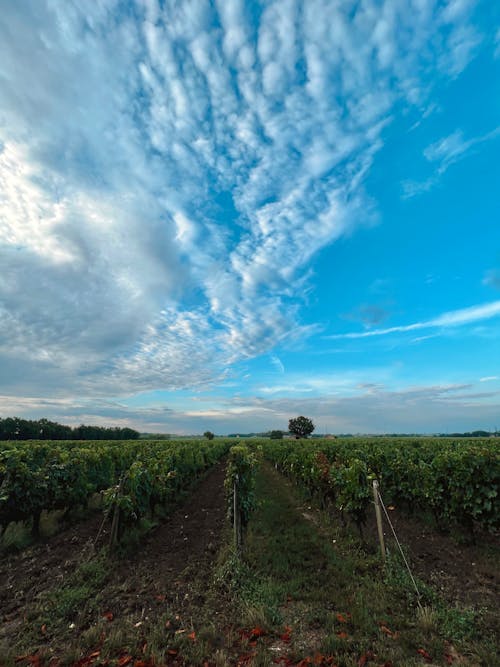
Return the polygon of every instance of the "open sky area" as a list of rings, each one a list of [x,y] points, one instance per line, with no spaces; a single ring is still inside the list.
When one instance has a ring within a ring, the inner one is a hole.
[[[17,0],[0,5],[0,417],[49,418],[67,424],[127,425],[142,431],[221,434],[287,428],[289,418],[302,414],[313,418],[317,431],[338,433],[445,432],[500,428],[500,3],[493,0],[73,0]]]

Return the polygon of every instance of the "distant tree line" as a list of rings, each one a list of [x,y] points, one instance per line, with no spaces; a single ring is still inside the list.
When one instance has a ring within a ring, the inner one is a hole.
[[[81,425],[77,427],[72,427],[50,421],[44,418],[39,420],[27,420],[16,417],[0,418],[0,440],[27,440],[31,439],[44,440],[127,440],[139,438],[140,433],[130,428],[113,427],[109,428],[99,426]]]
[[[477,437],[484,438],[486,437],[497,436],[500,434],[497,430],[493,432],[488,431],[484,430],[476,430],[476,431],[460,433],[443,433],[439,434],[439,437],[462,437],[466,438]]]

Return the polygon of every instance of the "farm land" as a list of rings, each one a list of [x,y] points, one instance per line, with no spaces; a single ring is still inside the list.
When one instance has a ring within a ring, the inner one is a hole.
[[[242,444],[217,438],[213,441],[3,442],[0,446],[0,666],[148,667],[166,665],[335,665],[339,666],[498,665],[499,540],[500,514],[498,503],[500,448],[497,439],[440,439],[252,440]],[[384,564],[377,537],[372,480],[378,479],[385,511],[383,528],[387,553]],[[233,520],[237,515],[241,526],[241,548],[235,546]],[[399,550],[388,517],[402,546]],[[232,493],[237,479],[237,502]]]

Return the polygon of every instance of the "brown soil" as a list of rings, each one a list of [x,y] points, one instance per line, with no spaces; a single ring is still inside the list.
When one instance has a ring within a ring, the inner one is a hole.
[[[149,612],[173,604],[181,605],[186,595],[191,576],[187,579],[181,575],[187,570],[204,574],[209,570],[220,545],[223,528],[225,524],[225,508],[223,483],[225,472],[224,464],[220,462],[210,472],[186,502],[170,516],[168,520],[152,532],[134,555],[117,563],[110,586],[109,608],[116,616]]]
[[[409,517],[397,509],[387,511],[399,541],[405,550],[412,570],[419,578],[439,592],[449,603],[485,610],[491,614],[497,615],[497,607],[500,596],[500,570],[498,558],[500,541],[492,535],[485,534],[477,537],[475,545],[459,542],[456,536],[441,533],[433,527],[416,517]],[[394,553],[399,550],[389,525],[384,516],[384,532],[387,546]],[[375,527],[375,517],[367,529],[371,541],[375,542],[378,538]]]
[[[50,623],[37,645],[29,646],[30,654],[40,649],[46,655],[59,656],[73,646],[78,646],[80,634],[91,626],[102,625],[104,614],[113,619],[107,626],[116,633],[121,628],[130,645],[139,644],[143,635],[144,626],[163,617],[172,615],[172,634],[180,626],[184,609],[203,604],[203,598],[191,599],[193,575],[195,571],[207,580],[221,541],[225,521],[224,482],[225,466],[220,462],[201,480],[188,499],[157,527],[149,532],[135,552],[122,559],[117,557],[110,561],[111,571],[98,599],[103,602],[98,617],[84,614],[75,619],[73,639],[65,637],[65,645],[61,647],[61,637],[51,635]],[[0,646],[9,644],[18,637],[27,614],[36,602],[45,599],[50,590],[59,588],[67,576],[85,559],[102,521],[102,515],[97,515],[84,522],[79,523],[42,544],[38,544],[19,554],[9,556],[0,561]],[[101,543],[105,544],[109,529],[109,524],[102,532]],[[195,590],[200,596],[200,585]]]
[[[42,592],[61,583],[67,574],[73,571],[82,558],[82,551],[88,550],[96,537],[102,522],[102,514],[96,513],[88,519],[76,524],[47,540],[29,547],[19,553],[4,555],[0,558],[0,639],[2,635],[2,624],[21,616],[23,608],[29,608]]]

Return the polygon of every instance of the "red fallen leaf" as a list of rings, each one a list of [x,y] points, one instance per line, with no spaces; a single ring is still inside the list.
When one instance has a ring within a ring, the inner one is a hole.
[[[133,658],[132,656],[127,654],[128,655],[124,655],[118,660],[117,665],[117,667],[126,667],[126,665],[128,665],[132,662]]]
[[[432,662],[432,658],[428,652],[425,649],[421,648],[420,648],[416,651],[428,662]]]
[[[346,614],[338,613],[336,615],[337,620],[341,623],[347,623],[350,618],[351,618],[351,614],[347,613]]]
[[[454,662],[454,658],[451,654],[447,653],[445,653],[444,656],[446,663],[450,665]]]
[[[148,667],[148,663],[142,660],[136,660],[134,663],[134,667]]]
[[[41,666],[40,657],[38,654],[31,654],[33,655],[29,655],[19,656],[15,657],[15,662],[27,661],[31,665],[34,667],[39,667]]]
[[[358,667],[364,667],[367,663],[369,660],[373,660],[374,659],[374,655],[372,651],[368,651],[362,655],[358,661]]]
[[[280,635],[280,639],[285,642],[289,642],[291,638],[291,632],[292,630],[290,626],[285,626],[285,631],[284,633]]]
[[[104,618],[109,622],[111,622],[113,620],[114,616],[112,612],[110,611],[103,613],[103,618]]]
[[[40,629],[41,633],[44,635],[46,634],[47,628],[46,624],[43,624]]]
[[[250,633],[250,637],[255,638],[257,638],[265,635],[266,633],[261,627],[257,626],[251,630]]]
[[[346,639],[348,638],[348,634],[346,632],[342,631],[336,633],[338,637],[342,639]]]
[[[187,637],[193,641],[193,642],[196,641],[196,634],[193,630],[193,632],[187,635]]]
[[[93,659],[89,659],[88,655],[87,657],[83,658],[72,664],[72,667],[89,667],[93,664]]]
[[[173,656],[177,655],[178,651],[174,649],[168,649],[167,652],[167,654]]]
[[[162,594],[158,594],[160,595],[155,595],[155,599],[158,601],[162,602],[166,600],[166,595]]]
[[[386,626],[384,625],[380,625],[380,630],[385,634],[392,637],[394,633]]]

